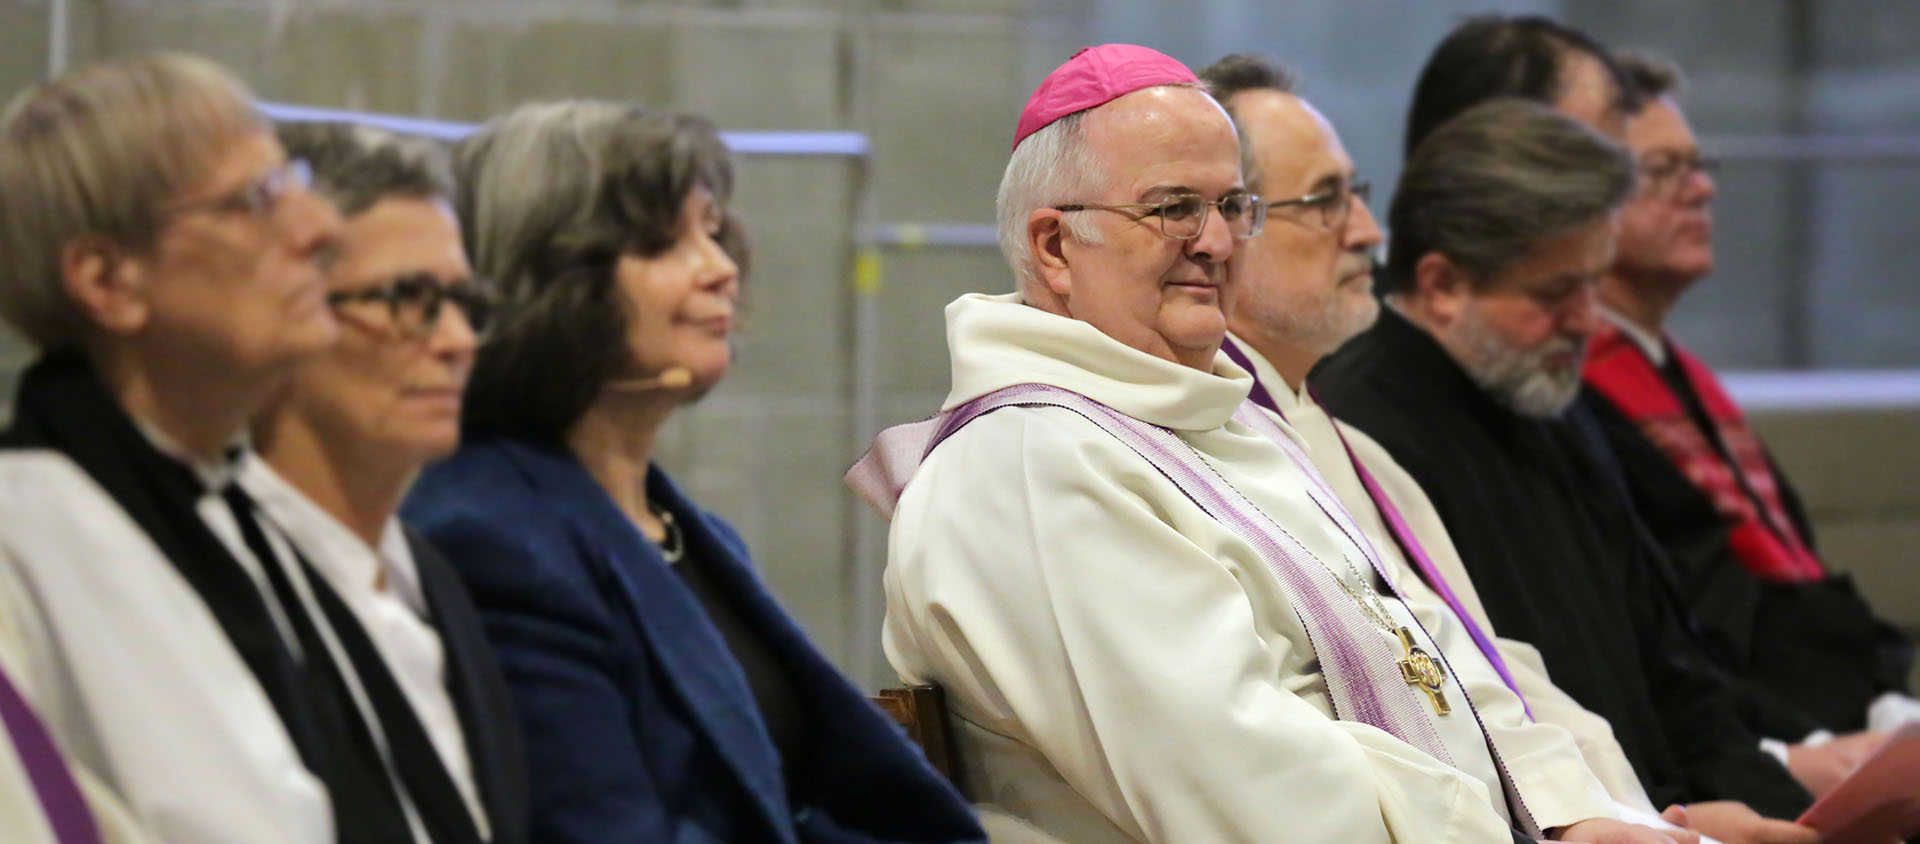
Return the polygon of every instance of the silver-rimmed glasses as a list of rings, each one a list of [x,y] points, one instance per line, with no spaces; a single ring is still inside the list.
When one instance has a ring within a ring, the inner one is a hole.
[[[180,204],[166,210],[165,215],[170,218],[203,211],[244,213],[263,219],[271,217],[283,197],[292,190],[310,188],[312,179],[310,163],[303,159],[293,159],[266,172],[236,190],[223,195]]]
[[[1200,237],[1210,210],[1217,209],[1233,237],[1244,240],[1258,235],[1264,226],[1267,207],[1257,196],[1242,190],[1233,190],[1212,202],[1195,193],[1174,194],[1157,202],[1112,204],[1074,203],[1053,206],[1054,210],[1069,212],[1089,210],[1139,211],[1136,220],[1157,216],[1163,236],[1188,241]]]
[[[1349,183],[1295,198],[1268,202],[1265,206],[1271,211],[1277,209],[1291,209],[1280,212],[1299,223],[1315,219],[1320,227],[1330,230],[1342,229],[1350,218],[1353,205],[1356,199],[1363,204],[1370,200],[1371,184],[1364,180],[1356,180]]]

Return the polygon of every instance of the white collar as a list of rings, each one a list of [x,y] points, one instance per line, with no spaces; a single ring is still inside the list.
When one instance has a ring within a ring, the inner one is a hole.
[[[1254,378],[1223,355],[1216,355],[1211,371],[1204,372],[1127,347],[1087,323],[1050,313],[1023,303],[1017,294],[966,294],[948,305],[946,313],[953,386],[943,406],[945,410],[999,389],[1025,383],[1042,383],[1076,392],[1141,421],[1177,430],[1209,430],[1223,426],[1249,394]]]
[[[415,563],[397,516],[388,518],[377,547],[372,547],[333,515],[320,507],[273,469],[263,458],[247,461],[238,472],[238,481],[264,513],[340,592],[370,592],[383,571],[390,588],[420,616],[426,617],[426,606]]]
[[[138,417],[129,414],[137,429],[153,447],[167,457],[188,466],[208,491],[218,492],[234,480],[243,465],[248,462],[247,458],[250,453],[250,439],[245,431],[235,436],[223,450],[221,457],[211,461],[191,453],[157,427]]]
[[[1663,338],[1648,332],[1637,324],[1618,312],[1604,305],[1600,305],[1599,309],[1603,316],[1611,322],[1644,353],[1656,368],[1664,366],[1669,355]]]
[[[1265,387],[1283,416],[1290,415],[1295,409],[1315,406],[1304,379],[1297,390],[1291,387],[1273,364],[1251,344],[1229,333],[1226,342],[1233,343],[1246,357],[1253,366],[1253,376]]]

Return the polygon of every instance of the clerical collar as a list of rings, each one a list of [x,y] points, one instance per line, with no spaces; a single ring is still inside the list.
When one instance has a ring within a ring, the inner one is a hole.
[[[138,417],[128,414],[136,429],[161,454],[189,468],[209,492],[223,489],[235,479],[243,456],[249,447],[249,437],[244,430],[222,450],[221,458],[211,461],[194,454],[181,446],[157,427]]]
[[[1599,305],[1598,308],[1602,315],[1612,323],[1643,352],[1656,368],[1664,366],[1667,362],[1668,354],[1664,338],[1650,333],[1622,314],[1604,305]]]
[[[1251,365],[1251,373],[1259,384],[1268,388],[1268,395],[1275,401],[1277,408],[1283,415],[1295,408],[1307,405],[1312,401],[1304,380],[1298,388],[1291,386],[1272,363],[1253,345],[1230,333],[1223,343],[1223,354],[1229,354],[1226,350],[1229,343],[1242,354]]]

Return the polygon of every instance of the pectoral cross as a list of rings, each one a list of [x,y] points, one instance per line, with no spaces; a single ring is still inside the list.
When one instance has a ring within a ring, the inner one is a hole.
[[[1397,632],[1407,656],[1398,663],[1405,682],[1425,693],[1438,715],[1447,716],[1451,710],[1443,692],[1442,685],[1446,675],[1437,660],[1416,645],[1413,637],[1408,628],[1400,627]]]

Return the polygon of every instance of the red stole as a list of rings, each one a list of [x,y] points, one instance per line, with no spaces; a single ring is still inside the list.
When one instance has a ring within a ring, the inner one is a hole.
[[[1824,566],[1799,535],[1780,502],[1778,486],[1759,439],[1750,429],[1740,411],[1708,368],[1684,348],[1669,340],[1668,346],[1683,375],[1700,400],[1720,440],[1734,460],[1731,465],[1700,428],[1681,400],[1640,347],[1610,322],[1594,333],[1583,373],[1585,382],[1621,410],[1711,502],[1730,528],[1729,542],[1735,555],[1752,575],[1770,582],[1811,582],[1826,577]]]

